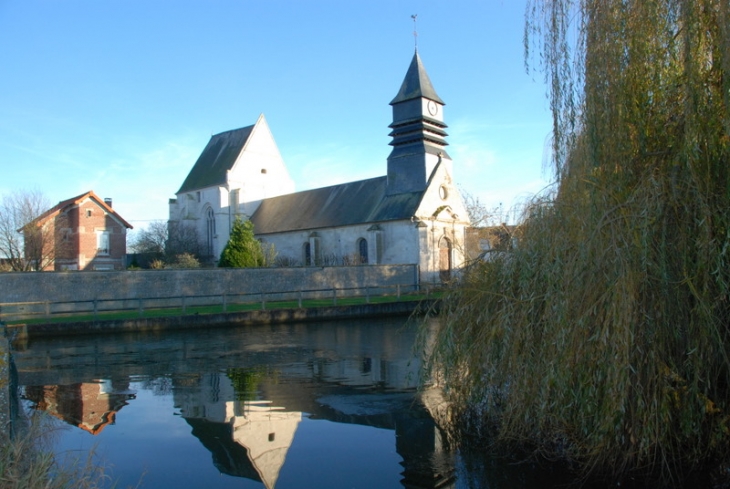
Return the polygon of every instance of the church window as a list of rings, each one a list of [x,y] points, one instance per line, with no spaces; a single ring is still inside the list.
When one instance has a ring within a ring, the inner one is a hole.
[[[368,229],[370,239],[373,244],[374,242],[374,248],[375,256],[369,258],[369,263],[377,264],[381,264],[383,259],[383,232],[379,225],[375,224]]]
[[[312,265],[311,260],[311,246],[309,241],[308,241],[303,244],[303,262],[305,266],[309,266]]]
[[[201,193],[202,192],[198,191],[196,193],[196,201],[199,202],[201,201]]]
[[[92,213],[92,210],[91,209],[87,209],[86,212],[86,218],[91,217]]]
[[[360,264],[368,264],[368,244],[366,239],[362,238],[357,241],[358,253],[358,260]]]
[[[446,187],[447,186],[441,185],[439,188],[439,195],[442,200],[446,200],[448,196],[448,191]]]
[[[316,232],[312,232],[309,237],[309,262],[306,263],[309,265],[321,265],[322,261],[322,252],[320,238],[319,234]]]
[[[213,241],[215,236],[216,230],[215,221],[215,217],[213,209],[209,207],[206,213],[206,249],[208,257],[213,255]]]

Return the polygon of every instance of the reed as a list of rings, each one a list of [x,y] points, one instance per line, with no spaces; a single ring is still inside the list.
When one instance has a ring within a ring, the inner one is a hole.
[[[4,437],[0,446],[0,489],[97,489],[115,487],[110,477],[108,468],[97,461],[92,450],[83,458],[60,458],[51,450],[52,428],[50,422],[43,413],[36,413],[30,418],[26,429],[16,431],[14,437]]]
[[[566,461],[584,473],[598,473],[617,478],[645,472],[669,482],[710,464],[727,463],[730,434],[730,170],[730,8],[725,0],[609,0],[578,2],[554,0],[532,3],[528,34],[540,37],[555,116],[555,148],[556,190],[527,205],[518,248],[492,262],[473,266],[444,301],[444,313],[427,362],[428,373],[448,390],[460,427],[501,446],[526,448],[548,458]],[[576,45],[567,42],[578,33]]]

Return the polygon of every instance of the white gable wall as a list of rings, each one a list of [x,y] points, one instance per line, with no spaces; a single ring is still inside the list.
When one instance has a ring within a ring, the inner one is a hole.
[[[228,174],[228,188],[232,191],[239,189],[237,202],[233,200],[234,214],[250,216],[255,212],[262,199],[292,193],[295,189],[295,185],[289,174],[263,113],[259,118],[241,153]]]
[[[204,251],[210,245],[212,249],[211,257],[216,263],[229,238],[232,224],[237,216],[245,219],[255,211],[262,199],[294,192],[294,183],[289,174],[265,118],[262,113],[257,121],[244,147],[227,175],[225,184],[208,187],[189,192],[178,194],[176,201],[170,201],[170,221],[193,227],[197,230]],[[208,209],[212,209],[214,218],[213,235],[209,234]]]
[[[464,264],[465,256],[465,235],[468,224],[468,215],[458,190],[451,176],[451,160],[446,158],[435,168],[420,205],[416,212],[416,219],[420,220],[419,235],[420,256],[419,262],[422,281],[435,282],[440,281],[440,271],[443,266],[440,245],[446,238],[451,244],[451,265],[453,269],[459,268]]]

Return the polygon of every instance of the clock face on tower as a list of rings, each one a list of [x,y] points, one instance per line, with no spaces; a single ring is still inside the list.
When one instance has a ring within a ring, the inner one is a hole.
[[[429,99],[427,106],[429,114],[433,116],[437,115],[438,111],[438,106],[434,101],[430,100]]]

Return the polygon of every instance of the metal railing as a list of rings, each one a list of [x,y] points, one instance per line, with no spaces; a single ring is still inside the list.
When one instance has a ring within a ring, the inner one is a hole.
[[[396,301],[409,299],[428,298],[435,286],[430,284],[398,284],[386,286],[379,286],[313,289],[302,289],[280,292],[264,292],[233,294],[189,295],[82,300],[78,301],[47,301],[0,303],[0,321],[13,322],[35,319],[49,319],[69,317],[90,318],[97,319],[105,315],[118,315],[123,314],[129,317],[143,317],[153,315],[181,315],[207,313],[223,313],[256,309],[295,308],[363,303],[371,303],[371,300],[382,301],[389,300]]]

